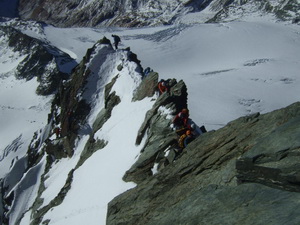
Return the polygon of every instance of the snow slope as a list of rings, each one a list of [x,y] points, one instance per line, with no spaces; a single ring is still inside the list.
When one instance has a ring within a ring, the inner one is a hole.
[[[16,157],[21,158],[26,152],[33,136],[35,131],[41,128],[47,124],[47,118],[50,108],[52,97],[37,96],[35,92],[38,85],[37,79],[33,79],[29,81],[15,79],[15,74],[16,66],[28,55],[20,54],[20,52],[15,52],[10,48],[8,46],[7,40],[5,35],[1,34],[0,43],[0,97],[0,123],[2,128],[0,131],[0,177],[3,177],[14,164],[13,161]],[[2,159],[6,158],[5,163]]]
[[[238,117],[257,112],[265,113],[288,105],[298,100],[300,58],[300,39],[299,26],[295,27],[265,22],[237,22],[233,23],[213,25],[207,24],[194,26],[184,30],[179,34],[163,42],[159,42],[152,46],[145,43],[140,47],[131,49],[137,52],[142,61],[158,71],[163,78],[173,77],[184,80],[187,84],[189,95],[189,106],[192,118],[199,124],[204,123],[208,129],[215,129]],[[134,46],[133,42],[129,45]]]

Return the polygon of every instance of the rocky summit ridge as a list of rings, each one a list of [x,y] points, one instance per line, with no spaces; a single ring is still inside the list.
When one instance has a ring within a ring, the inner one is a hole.
[[[297,212],[300,198],[299,171],[300,144],[299,140],[300,126],[300,103],[298,102],[286,108],[262,115],[257,113],[231,122],[223,128],[216,131],[211,131],[200,136],[186,147],[180,158],[166,166],[154,175],[141,179],[136,187],[118,196],[109,203],[107,219],[107,224],[254,224],[300,224],[300,219]]]

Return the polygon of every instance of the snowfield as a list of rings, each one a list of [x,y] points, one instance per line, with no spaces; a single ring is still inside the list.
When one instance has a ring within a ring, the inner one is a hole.
[[[191,118],[199,125],[205,125],[207,130],[218,129],[236,118],[258,112],[265,113],[284,107],[299,100],[300,74],[300,27],[292,24],[278,23],[261,18],[261,21],[236,22],[217,24],[183,24],[163,27],[132,29],[123,29],[57,28],[50,26],[44,27],[42,38],[70,55],[79,63],[88,49],[104,36],[111,39],[111,33],[121,36],[121,49],[129,47],[139,57],[144,68],[149,67],[158,72],[161,78],[175,78],[186,83],[188,90],[188,103]],[[51,224],[94,225],[105,224],[107,205],[115,196],[135,186],[135,184],[122,182],[122,177],[134,162],[143,144],[136,146],[135,141],[138,130],[147,112],[154,102],[150,97],[138,102],[131,102],[133,92],[141,80],[134,63],[127,61],[121,50],[111,52],[108,58],[90,63],[95,79],[104,72],[108,83],[118,72],[119,77],[112,89],[121,97],[121,103],[114,108],[112,115],[95,137],[107,141],[106,147],[96,152],[80,167],[74,171],[72,186],[62,204],[48,211],[43,220],[49,219]],[[14,159],[23,157],[35,131],[43,128],[46,124],[50,98],[45,99],[34,94],[37,85],[35,80],[28,82],[14,79],[12,72],[20,59],[1,45],[0,68],[0,122],[2,129],[0,135],[0,180],[8,172]],[[89,135],[82,132],[79,138],[72,158],[57,161],[50,170],[45,183],[46,189],[42,194],[43,202],[41,207],[47,205],[59,192],[64,185],[69,172],[75,167]],[[10,216],[11,221],[21,220],[20,224],[26,225],[30,224],[30,204],[36,196],[38,182],[27,182],[28,176],[39,177],[45,165],[41,163],[27,173],[14,188],[20,194],[14,204],[14,211]],[[95,121],[97,113],[103,108],[103,82],[93,83],[97,91],[88,95],[94,104],[87,121],[89,126]],[[25,143],[21,151],[4,151],[5,147],[21,135],[20,140],[16,143]],[[116,70],[117,64],[125,63],[121,73]]]

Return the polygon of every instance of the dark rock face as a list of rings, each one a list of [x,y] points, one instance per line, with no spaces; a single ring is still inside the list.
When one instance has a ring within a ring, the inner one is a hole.
[[[59,92],[56,96],[53,102],[51,115],[49,118],[49,122],[54,126],[60,124],[60,132],[61,138],[66,140],[59,142],[63,149],[69,150],[71,151],[66,151],[65,157],[72,156],[74,141],[77,137],[77,133],[81,124],[84,124],[84,120],[90,112],[91,108],[90,104],[85,99],[81,97],[85,92],[85,86],[90,78],[90,77],[94,76],[91,71],[87,66],[90,61],[92,55],[95,51],[97,45],[103,44],[103,53],[98,57],[105,59],[109,53],[114,51],[108,39],[104,38],[101,40],[91,48],[87,50],[87,53],[80,64],[73,69],[72,78],[60,86]],[[117,96],[105,95],[106,107],[104,111],[100,112],[101,116],[97,120],[94,131],[101,128],[101,127],[110,116],[110,113],[112,109],[118,102]],[[89,131],[91,135],[91,139],[89,143],[93,143],[93,130]],[[109,89],[109,85],[107,85],[105,89]],[[96,79],[102,79],[100,77]],[[57,144],[58,150],[61,148],[59,148]]]
[[[18,9],[20,17],[23,19],[31,19],[62,27],[79,26],[86,26],[90,27],[103,26],[113,26],[136,27],[155,25],[161,25],[172,24],[176,19],[179,16],[187,11],[197,11],[202,10],[209,6],[212,0],[204,1],[193,0],[185,2],[177,0],[171,0],[167,2],[163,1],[127,0],[118,1],[114,0],[108,1],[105,0],[93,1],[87,4],[85,0],[67,1],[59,0],[55,1],[47,0],[39,1],[41,0],[20,0]],[[224,6],[224,1],[220,1],[219,5]]]
[[[37,94],[44,95],[48,95],[54,93],[58,89],[59,83],[63,80],[68,78],[68,74],[61,72],[58,67],[58,60],[63,58],[67,62],[73,61],[68,55],[55,48],[44,43],[37,39],[30,37],[11,27],[0,27],[0,32],[2,32],[7,36],[8,40],[8,46],[25,57],[18,65],[16,71],[15,76],[19,79],[23,79],[30,80],[36,76],[39,83],[40,83],[36,90]]]
[[[180,158],[162,169],[156,174],[140,181],[136,188],[129,190],[117,197],[109,203],[107,218],[107,224],[254,224],[299,224],[300,220],[297,209],[300,201],[299,168],[300,144],[299,140],[300,126],[300,103],[298,102],[286,108],[262,115],[256,114],[235,120],[220,130],[212,131],[202,135],[188,145],[184,150]]]

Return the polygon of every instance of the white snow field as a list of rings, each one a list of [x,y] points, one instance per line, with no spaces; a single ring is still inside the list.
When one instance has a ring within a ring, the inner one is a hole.
[[[235,22],[216,24],[184,24],[165,27],[130,29],[121,29],[57,28],[50,26],[44,28],[45,37],[50,43],[66,52],[80,62],[86,51],[104,36],[111,39],[111,34],[118,34],[122,40],[120,48],[130,47],[141,61],[144,68],[150,67],[159,73],[161,78],[170,78],[183,79],[188,87],[188,101],[191,117],[198,125],[205,125],[208,130],[219,129],[233,119],[256,112],[265,113],[284,107],[299,100],[300,74],[300,27],[292,24],[278,23],[261,18],[261,21]],[[105,139],[108,143],[105,148],[96,152],[79,168],[74,172],[72,186],[62,204],[48,211],[43,220],[50,219],[49,224],[62,225],[68,224],[77,225],[87,224],[94,225],[105,224],[107,205],[115,196],[135,186],[134,184],[122,182],[122,177],[134,162],[143,144],[135,146],[136,135],[146,113],[154,102],[149,98],[139,102],[131,102],[132,92],[141,80],[135,69],[135,65],[127,61],[122,51],[112,51],[104,61],[94,61],[92,67],[95,76],[105,73],[108,81],[118,73],[120,76],[113,88],[121,98],[121,103],[114,108],[112,116],[96,135],[97,139]],[[2,129],[0,137],[1,148],[0,157],[4,156],[3,148],[21,134],[29,143],[34,132],[46,124],[47,101],[34,95],[34,81],[20,85],[23,81],[18,81],[7,75],[8,67],[3,66],[6,61],[1,59],[0,75],[1,95],[0,99],[1,111],[0,120]],[[47,205],[59,192],[65,183],[69,172],[76,166],[88,136],[83,133],[78,140],[73,158],[57,161],[50,170],[46,182],[46,189],[41,196],[44,200],[42,206]],[[31,211],[29,203],[36,197],[34,184],[29,182],[22,190],[22,185],[28,175],[23,178],[15,188],[21,194],[10,217],[11,222],[21,219],[20,225],[29,225]],[[97,91],[92,97],[94,105],[88,120],[90,125],[95,119],[95,115],[103,106],[103,84],[97,84]],[[39,176],[45,165],[41,163],[27,173],[31,176]],[[0,163],[9,168],[12,157],[3,159]],[[116,66],[123,61],[126,65],[121,73],[116,71]],[[36,116],[34,123],[23,122],[32,120],[28,114]],[[30,110],[33,105],[44,110]],[[11,62],[9,71],[13,70],[13,62]],[[20,216],[29,210],[22,219]],[[11,84],[7,90],[3,87]],[[9,136],[4,130],[10,131]]]

